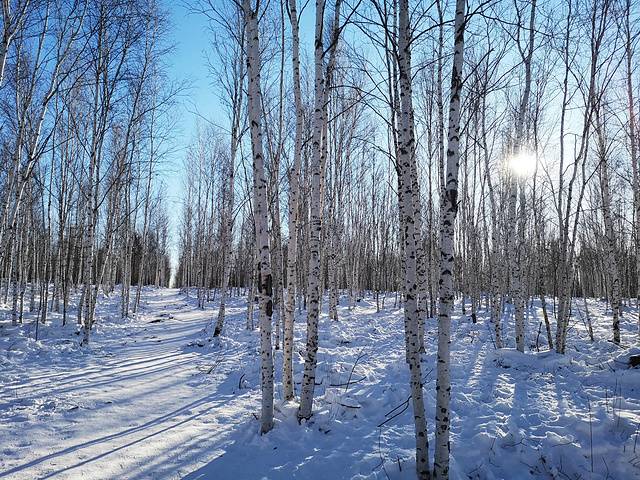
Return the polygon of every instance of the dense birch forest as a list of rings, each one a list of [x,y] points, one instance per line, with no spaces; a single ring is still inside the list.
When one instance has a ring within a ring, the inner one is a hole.
[[[459,0],[455,1],[357,0],[193,2],[191,12],[208,19],[206,57],[212,86],[221,103],[216,118],[203,118],[179,152],[180,202],[169,202],[165,174],[175,155],[176,114],[179,98],[190,90],[169,74],[172,35],[169,6],[158,0],[3,0],[0,45],[0,243],[1,301],[10,308],[12,325],[22,324],[26,312],[37,312],[37,324],[45,325],[52,310],[81,326],[83,345],[90,345],[97,303],[120,294],[120,317],[136,316],[143,286],[178,287],[202,309],[215,301],[220,303],[205,332],[214,339],[226,331],[225,306],[231,297],[247,296],[246,329],[260,331],[262,409],[260,430],[264,435],[274,427],[274,369],[281,371],[283,398],[297,403],[298,423],[312,418],[320,324],[324,304],[330,321],[341,322],[338,307],[341,297],[351,312],[364,298],[374,299],[377,312],[391,307],[404,309],[405,343],[397,345],[409,364],[418,478],[449,478],[449,430],[451,319],[456,301],[461,314],[475,324],[481,312],[490,314],[493,346],[525,352],[542,347],[563,355],[571,346],[566,332],[578,321],[586,323],[592,341],[605,339],[620,347],[640,343],[640,317],[634,318],[634,331],[620,331],[623,307],[638,306],[640,295],[640,166],[638,113],[640,8],[634,0]],[[437,380],[436,417],[427,418],[423,396],[425,323],[437,319]],[[293,386],[294,322],[296,311],[307,318],[302,385]],[[607,302],[608,335],[596,339],[589,314],[589,301]],[[543,315],[536,332],[526,331],[533,302],[540,302]],[[435,428],[434,459],[429,458],[428,430]],[[282,363],[274,363],[274,351],[282,351]],[[587,316],[576,319],[577,305]]]
[[[116,284],[139,286],[134,296],[122,294],[122,317],[137,312],[142,284],[168,285],[170,280],[169,239],[169,213],[158,172],[172,126],[168,114],[177,91],[166,74],[168,15],[158,2],[27,1],[3,1],[3,33],[0,51],[2,120],[1,131],[1,164],[2,204],[0,256],[2,275],[2,301],[12,303],[12,323],[21,323],[25,309],[37,309],[41,324],[46,324],[48,311],[63,312],[64,319],[83,324],[83,342],[89,344],[98,294],[110,296]],[[70,293],[81,290],[82,300],[72,307],[69,302]]]

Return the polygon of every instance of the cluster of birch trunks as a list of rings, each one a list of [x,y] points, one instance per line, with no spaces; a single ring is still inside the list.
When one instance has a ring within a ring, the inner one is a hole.
[[[39,321],[44,324],[51,309],[61,312],[66,324],[73,294],[81,295],[73,314],[83,326],[83,342],[88,344],[99,294],[112,295],[116,285],[122,285],[122,317],[137,310],[140,298],[142,284],[168,285],[170,280],[169,243],[170,226],[165,195],[155,177],[172,124],[168,113],[179,87],[167,78],[165,59],[169,50],[168,11],[156,0],[101,1],[95,0],[8,0],[2,2],[2,33],[0,48],[1,155],[2,207],[0,214],[0,266],[3,282],[2,296],[5,303],[12,297],[13,324],[22,322],[25,309],[37,310]],[[129,286],[139,286],[132,299]]]

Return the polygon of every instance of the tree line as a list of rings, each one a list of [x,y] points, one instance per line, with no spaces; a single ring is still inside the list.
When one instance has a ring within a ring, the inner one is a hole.
[[[3,33],[0,48],[0,193],[3,201],[0,216],[0,265],[3,302],[12,304],[12,324],[22,323],[25,307],[37,312],[39,321],[44,324],[51,310],[62,313],[65,324],[71,314],[83,327],[83,343],[88,344],[99,294],[112,295],[117,284],[122,285],[122,317],[138,309],[141,286],[151,284],[168,286],[170,278],[169,245],[170,226],[167,203],[158,176],[172,126],[167,115],[178,90],[167,76],[166,59],[170,50],[168,12],[157,0],[106,1],[102,0],[13,0],[2,2]],[[80,302],[72,304],[70,295],[80,293]],[[138,285],[133,297],[129,294],[131,285]]]
[[[638,295],[637,224],[637,122],[635,118],[637,21],[632,1],[574,1],[562,6],[531,0],[524,2],[480,2],[468,5],[467,23],[472,44],[466,49],[461,82],[460,181],[454,264],[454,290],[463,300],[463,308],[474,320],[480,307],[497,313],[510,308],[521,325],[526,298],[550,296],[557,299],[544,310],[560,320],[560,335],[547,336],[547,344],[563,349],[571,296],[604,297],[619,305]],[[322,99],[314,92],[320,79],[311,44],[295,47],[290,3],[261,5],[261,97],[261,112],[270,251],[273,258],[276,316],[284,315],[288,289],[304,309],[310,301],[308,273],[312,239],[318,236],[318,287],[326,292],[332,319],[339,290],[347,294],[350,307],[367,291],[373,291],[380,303],[401,302],[406,261],[402,236],[401,170],[398,163],[400,104],[398,45],[399,7],[394,2],[334,2],[323,16]],[[240,7],[201,1],[197,9],[210,17],[212,44],[209,67],[227,117],[200,129],[183,167],[187,177],[180,232],[179,286],[199,286],[202,292],[230,284],[251,288],[257,275],[257,255],[251,248],[254,217],[250,131],[246,98],[246,28]],[[448,109],[447,72],[453,57],[453,7],[445,2],[411,4],[410,44],[413,51],[411,121],[415,139],[413,184],[416,224],[420,310],[430,317],[437,315],[441,245],[440,226],[446,190]],[[293,251],[296,283],[287,289],[287,260]],[[320,180],[320,212],[313,215],[313,180]],[[314,174],[312,156],[320,152],[320,169]],[[496,344],[504,343],[496,314]],[[524,349],[524,336],[518,332],[517,346]],[[518,161],[532,162],[526,173]]]

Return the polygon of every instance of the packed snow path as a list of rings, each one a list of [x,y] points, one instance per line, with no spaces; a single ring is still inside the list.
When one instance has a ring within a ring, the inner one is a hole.
[[[217,425],[215,412],[230,399],[213,395],[204,385],[193,382],[194,376],[208,368],[197,348],[187,347],[188,339],[196,338],[204,325],[203,312],[193,308],[193,301],[170,290],[161,290],[146,301],[137,319],[117,320],[117,301],[111,311],[103,309],[98,313],[99,323],[93,332],[90,347],[77,347],[81,335],[65,339],[55,347],[39,351],[36,343],[21,351],[19,345],[10,345],[2,376],[2,466],[0,474],[13,478],[168,478],[176,476],[176,465],[194,465],[199,457],[206,456],[212,438],[221,427]],[[41,327],[41,334],[59,335],[52,327]],[[40,344],[50,346],[51,340],[45,337]]]
[[[11,327],[9,310],[0,310],[0,478],[17,479],[303,479],[415,479],[414,445],[407,370],[404,360],[402,311],[390,305],[377,314],[374,301],[368,296],[350,310],[342,303],[339,323],[322,318],[315,408],[313,419],[298,426],[295,403],[281,402],[281,383],[276,386],[276,427],[267,435],[259,436],[260,393],[258,331],[246,331],[246,297],[230,297],[226,326],[220,338],[212,341],[204,330],[217,315],[217,301],[198,310],[196,300],[169,289],[145,289],[140,313],[134,318],[119,319],[119,296],[101,300],[90,347],[81,347],[77,326],[72,322],[63,329],[59,315],[52,314],[50,325],[40,327],[38,343],[32,316],[20,327]],[[457,307],[452,338],[452,480],[550,478],[584,480],[640,478],[640,371],[624,363],[637,348],[620,348],[610,343],[610,321],[604,303],[593,301],[592,312],[597,341],[591,343],[581,322],[572,323],[567,356],[560,356],[548,351],[539,330],[538,307],[530,310],[526,355],[509,348],[496,352],[490,337],[492,330],[484,312],[475,326]],[[429,319],[424,364],[425,399],[432,437],[435,399],[435,321]],[[301,380],[305,313],[296,323],[296,394]],[[623,314],[623,339],[627,347],[634,343],[636,306]],[[513,321],[506,320],[506,337],[513,339]],[[281,351],[274,356],[280,383]]]

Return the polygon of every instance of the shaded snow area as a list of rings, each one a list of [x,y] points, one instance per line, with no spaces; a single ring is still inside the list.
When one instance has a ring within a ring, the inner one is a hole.
[[[83,347],[75,317],[63,328],[60,315],[52,312],[51,321],[36,334],[33,314],[27,314],[25,324],[12,328],[8,307],[0,309],[0,478],[15,479],[397,479],[415,479],[413,420],[409,400],[409,373],[403,347],[403,315],[388,296],[385,309],[376,314],[375,301],[368,296],[350,311],[343,300],[337,323],[321,317],[318,374],[313,418],[298,425],[295,402],[282,402],[282,351],[276,351],[276,427],[266,435],[259,436],[260,392],[259,331],[246,331],[246,297],[231,297],[222,337],[210,339],[207,327],[216,317],[218,300],[199,311],[196,300],[171,289],[145,289],[140,311],[136,317],[119,319],[120,296],[100,299],[90,347]],[[513,321],[504,313],[508,349],[495,350],[488,315],[483,310],[476,325],[456,307],[452,335],[452,398],[451,479],[605,479],[624,480],[640,478],[640,370],[629,366],[629,355],[640,353],[636,343],[637,308],[625,308],[622,319],[623,347],[611,343],[611,315],[602,301],[591,300],[590,312],[597,341],[589,342],[581,301],[575,303],[566,356],[548,351],[538,306],[529,310],[526,354],[514,350]],[[431,439],[435,406],[436,322],[428,319],[426,349],[423,361],[425,396]],[[297,395],[302,378],[305,312],[296,321],[295,363]]]

